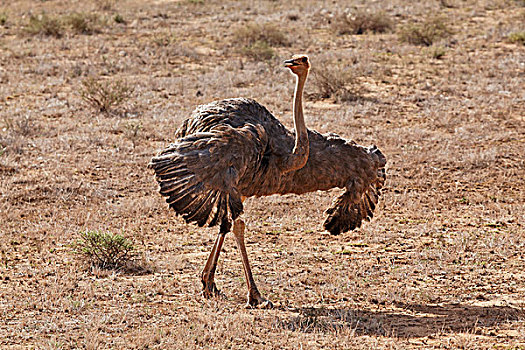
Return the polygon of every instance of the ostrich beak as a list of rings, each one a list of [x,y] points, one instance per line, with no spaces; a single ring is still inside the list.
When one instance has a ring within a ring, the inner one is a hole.
[[[297,64],[294,59],[292,59],[284,61],[284,66],[289,68],[293,66],[296,66]]]

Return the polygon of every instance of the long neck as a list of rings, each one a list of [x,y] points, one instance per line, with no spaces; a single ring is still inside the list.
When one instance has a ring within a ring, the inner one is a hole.
[[[307,71],[306,73],[297,75],[293,108],[294,119],[295,139],[295,145],[291,155],[287,158],[282,167],[282,172],[286,173],[300,169],[306,164],[309,154],[309,145],[308,134],[304,119],[302,101],[304,87],[307,77]]]
[[[294,115],[294,126],[296,134],[296,149],[299,142],[299,138],[303,136],[307,138],[307,131],[304,120],[303,111],[302,100],[304,87],[307,77],[307,73],[303,74],[297,76],[294,97],[293,113]]]

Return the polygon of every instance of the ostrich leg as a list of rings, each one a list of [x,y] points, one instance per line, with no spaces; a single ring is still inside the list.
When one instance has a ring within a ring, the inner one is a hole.
[[[201,278],[203,285],[203,289],[202,293],[205,298],[208,298],[219,295],[219,291],[216,286],[214,282],[214,275],[216,268],[219,256],[224,240],[226,233],[221,227],[220,231],[204,268],[202,272]]]
[[[244,237],[245,223],[240,219],[235,219],[233,226],[233,232],[239,249],[241,254],[244,271],[248,289],[248,300],[247,307],[251,307],[258,306],[262,308],[272,308],[273,304],[268,300],[262,297],[255,283],[251,270],[246,250],[244,241]]]

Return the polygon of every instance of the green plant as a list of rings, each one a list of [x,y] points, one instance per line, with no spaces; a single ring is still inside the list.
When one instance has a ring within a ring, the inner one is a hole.
[[[515,32],[510,34],[509,34],[507,38],[511,43],[513,43],[525,45],[525,32]]]
[[[37,16],[33,15],[30,16],[28,25],[26,28],[26,32],[33,35],[38,35],[53,36],[58,38],[62,36],[63,32],[63,25],[61,21],[58,17],[51,17],[44,13]]]
[[[0,12],[0,25],[4,26],[7,22],[8,16],[6,12]]]
[[[125,24],[126,22],[126,21],[122,15],[118,13],[113,17],[113,20],[117,23],[121,24]]]
[[[411,24],[404,27],[399,34],[399,38],[401,41],[416,45],[420,45],[429,46],[438,40],[450,36],[453,32],[448,26],[443,18],[439,17],[426,19],[422,24]]]
[[[116,269],[121,268],[128,264],[130,260],[134,257],[134,248],[132,243],[120,234],[115,234],[108,232],[102,232],[96,231],[86,231],[80,232],[80,237],[73,246],[76,252],[84,256],[92,264],[102,268]]]
[[[332,24],[332,28],[340,35],[347,34],[362,34],[370,32],[375,33],[381,33],[389,31],[393,28],[393,23],[389,16],[384,11],[374,12],[359,11],[353,15],[343,14],[337,17]]]
[[[81,98],[89,104],[100,111],[100,112],[109,113],[117,106],[122,103],[130,97],[133,91],[134,90],[121,80],[117,80],[112,82],[100,81],[92,77],[90,77],[83,81],[80,93]]]

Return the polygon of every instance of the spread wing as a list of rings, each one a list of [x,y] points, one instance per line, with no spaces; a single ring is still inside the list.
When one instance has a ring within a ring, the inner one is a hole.
[[[226,125],[219,125],[207,132],[199,132],[188,135],[179,139],[164,150],[151,160],[149,167],[154,169],[157,180],[160,186],[160,194],[165,196],[168,204],[172,208],[188,222],[194,222],[200,226],[208,225],[213,226],[219,224],[229,226],[243,211],[241,195],[238,190],[238,184],[241,179],[255,169],[260,162],[267,144],[267,135],[262,125],[246,124],[242,127],[236,128]]]
[[[368,221],[373,217],[373,213],[379,199],[380,191],[384,184],[386,179],[385,164],[386,166],[386,159],[380,151],[374,146],[369,151],[371,155],[375,158],[378,165],[375,179],[363,190],[359,190],[360,186],[356,182],[352,183],[342,195],[336,199],[330,208],[326,210],[327,218],[324,224],[325,229],[334,235],[359,228],[364,220]]]

